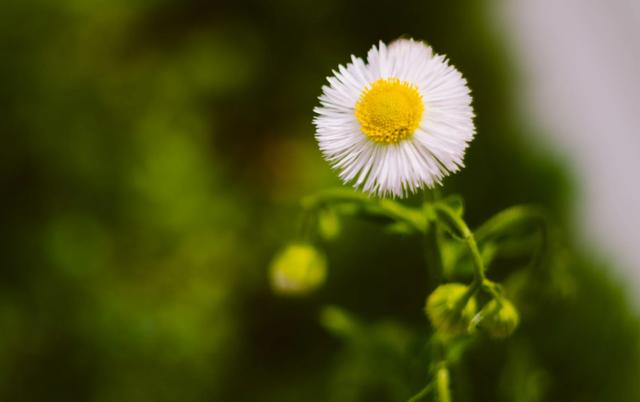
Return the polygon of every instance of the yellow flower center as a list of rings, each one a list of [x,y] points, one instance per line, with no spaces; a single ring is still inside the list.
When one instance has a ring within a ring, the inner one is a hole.
[[[424,109],[422,98],[416,86],[396,78],[378,79],[363,91],[355,107],[355,115],[359,122],[362,130],[373,142],[384,144],[394,144],[410,137],[419,126]]]

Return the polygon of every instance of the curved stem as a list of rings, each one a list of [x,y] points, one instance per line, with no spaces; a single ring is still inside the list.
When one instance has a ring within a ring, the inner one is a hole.
[[[465,221],[448,206],[442,203],[438,203],[433,206],[437,211],[446,215],[450,222],[454,224],[466,243],[472,258],[476,285],[481,285],[486,281],[484,263],[479,251],[473,232],[470,230]]]
[[[313,234],[312,236],[313,229],[314,217],[309,210],[303,210],[299,219],[299,227],[298,232],[299,240],[307,242],[312,240]]]
[[[433,383],[430,383],[427,385],[415,395],[408,400],[408,402],[416,402],[422,399],[428,395],[432,391],[433,387]]]
[[[498,303],[502,303],[503,297],[499,290],[499,289],[496,284],[490,281],[485,279],[485,281],[481,284],[481,288],[486,292],[492,296]]]
[[[335,188],[322,191],[312,195],[304,197],[301,202],[303,207],[306,209],[313,209],[324,204],[338,203],[343,202],[356,202],[360,203],[367,202],[371,200],[368,196],[362,193],[355,192],[340,188]]]
[[[482,242],[497,234],[506,232],[508,228],[516,226],[528,221],[532,223],[537,224],[544,230],[546,228],[548,219],[543,209],[539,207],[531,205],[518,205],[506,209],[494,215],[477,229],[475,233],[478,242]]]
[[[474,262],[476,281],[481,284],[485,281],[485,270],[483,261],[473,234],[470,233],[465,239],[466,242],[472,256],[473,262]]]
[[[354,203],[360,206],[373,215],[381,215],[407,224],[417,231],[422,233],[427,229],[423,218],[421,212],[403,205],[390,199],[378,199],[372,198],[365,194],[339,188],[324,191],[315,195],[309,196],[302,200],[302,204],[305,209],[314,209],[324,205],[346,203]]]
[[[496,214],[475,230],[476,241],[481,244],[491,240],[499,239],[512,230],[526,224],[534,225],[539,231],[541,238],[541,243],[535,252],[531,261],[531,265],[535,267],[542,265],[542,260],[550,248],[554,247],[554,241],[551,239],[552,235],[550,220],[546,212],[543,208],[532,205],[518,205],[506,209]]]

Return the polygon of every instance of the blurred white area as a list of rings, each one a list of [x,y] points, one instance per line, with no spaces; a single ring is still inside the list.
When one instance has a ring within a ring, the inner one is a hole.
[[[570,160],[580,191],[575,218],[584,244],[615,263],[632,290],[640,290],[640,0],[499,0],[497,10],[498,25],[508,37],[523,82],[519,97],[527,115],[549,137],[542,140]]]

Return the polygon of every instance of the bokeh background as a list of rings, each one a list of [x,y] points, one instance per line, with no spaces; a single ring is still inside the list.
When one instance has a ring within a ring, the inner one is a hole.
[[[617,265],[602,257],[599,239],[618,238],[610,225],[601,226],[602,235],[585,244],[583,186],[577,181],[570,146],[554,147],[542,113],[527,114],[526,67],[527,42],[513,39],[507,26],[520,26],[516,5],[496,19],[496,2],[476,1],[201,1],[197,0],[97,1],[5,0],[0,8],[0,131],[5,142],[0,151],[1,220],[0,293],[0,401],[262,401],[404,401],[424,384],[427,365],[420,347],[431,332],[421,310],[430,284],[418,238],[399,238],[359,219],[344,219],[338,239],[322,245],[331,263],[327,284],[311,296],[292,300],[273,295],[266,270],[274,253],[295,236],[299,197],[340,183],[316,150],[311,113],[327,73],[351,54],[363,55],[373,42],[405,35],[427,40],[438,52],[446,53],[467,78],[473,91],[478,135],[469,150],[464,171],[446,181],[445,192],[464,195],[468,222],[475,226],[503,208],[518,203],[537,203],[547,208],[558,230],[562,272],[518,304],[524,320],[517,334],[505,342],[482,341],[471,347],[454,373],[455,401],[533,401],[624,402],[640,400],[640,320],[629,300],[635,286],[625,285]],[[343,306],[365,329],[358,338],[335,336],[317,317],[326,304]],[[510,261],[504,262],[494,275],[504,278]],[[622,209],[637,217],[637,206],[625,204]],[[606,121],[607,115],[584,114],[594,121]]]
[[[640,2],[633,0],[614,0],[603,2],[596,0],[517,0],[496,2],[494,7],[497,26],[502,28],[519,74],[516,90],[520,91],[518,101],[530,122],[540,128],[539,137],[551,147],[559,149],[572,171],[573,178],[578,184],[578,193],[574,200],[574,218],[576,233],[581,234],[583,244],[615,263],[615,269],[637,289],[640,284],[640,257],[636,246],[640,240],[636,228],[640,223],[640,212],[635,206],[640,203],[640,189],[631,183],[636,182],[640,164],[637,153],[640,149],[640,138],[637,134],[640,118],[637,111],[640,100],[640,79],[637,73],[640,65]],[[636,304],[640,303],[640,298],[634,296]]]

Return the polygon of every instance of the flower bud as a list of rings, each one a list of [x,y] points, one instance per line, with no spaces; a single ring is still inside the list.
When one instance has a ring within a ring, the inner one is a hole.
[[[271,286],[275,293],[286,295],[303,295],[311,292],[323,284],[326,276],[327,267],[325,258],[323,254],[310,244],[304,243],[295,243],[289,245],[277,254],[270,266],[270,274]]]
[[[340,221],[336,213],[331,209],[323,209],[318,212],[318,229],[319,233],[324,240],[333,240],[339,235],[340,231]]]
[[[512,334],[519,324],[519,315],[517,310],[511,302],[505,299],[498,300],[494,299],[488,303],[482,310],[481,315],[484,317],[480,323],[481,326],[487,331],[489,335],[495,338],[505,338]]]
[[[476,304],[475,299],[467,294],[469,288],[465,285],[457,283],[449,283],[438,287],[428,298],[426,304],[425,311],[433,326],[439,331],[444,334],[453,336],[463,334],[468,332],[469,325],[476,311]]]

